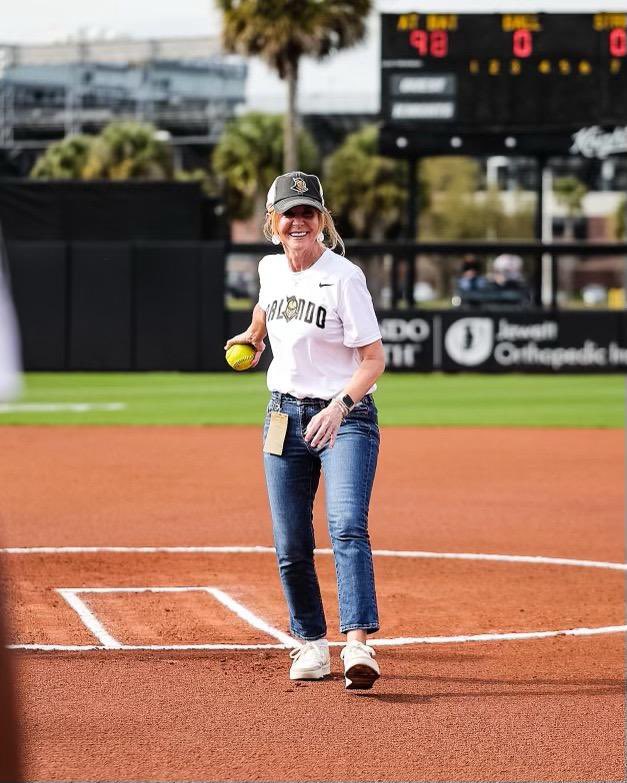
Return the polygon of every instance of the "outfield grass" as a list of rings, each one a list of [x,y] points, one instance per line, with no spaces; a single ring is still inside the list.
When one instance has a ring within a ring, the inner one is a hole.
[[[260,424],[268,397],[264,373],[258,372],[237,374],[229,372],[209,374],[155,373],[118,374],[114,373],[34,373],[26,375],[25,395],[13,406],[0,406],[0,424],[156,424],[161,425]],[[376,399],[382,425],[458,426],[535,426],[620,428],[624,425],[625,379],[617,375],[505,375],[501,376],[387,373],[380,381]],[[71,403],[122,404],[120,410],[52,411],[23,410],[30,404],[64,405]]]

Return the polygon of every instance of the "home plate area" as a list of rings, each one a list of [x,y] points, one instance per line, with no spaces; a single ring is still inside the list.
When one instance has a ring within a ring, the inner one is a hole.
[[[62,589],[57,591],[75,611],[104,649],[219,649],[266,648],[292,646],[292,641],[288,635],[273,627],[221,589],[209,586],[205,587],[147,587]],[[186,643],[186,639],[203,636],[220,641],[197,644]],[[262,642],[269,637],[274,641],[273,646]],[[115,629],[115,635],[108,629]]]
[[[82,651],[99,650],[275,649],[295,645],[288,633],[286,612],[273,551],[271,547],[75,548],[5,550],[10,570],[9,600],[14,617],[12,647],[16,649]],[[370,640],[380,646],[536,639],[555,635],[582,636],[624,632],[622,609],[624,564],[504,555],[374,551],[382,631]],[[316,560],[332,643],[341,644],[333,558],[328,550],[318,550]]]

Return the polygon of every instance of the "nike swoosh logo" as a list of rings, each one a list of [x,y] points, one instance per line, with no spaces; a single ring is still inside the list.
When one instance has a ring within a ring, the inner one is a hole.
[[[319,283],[319,287],[331,286],[335,285],[332,283]]]

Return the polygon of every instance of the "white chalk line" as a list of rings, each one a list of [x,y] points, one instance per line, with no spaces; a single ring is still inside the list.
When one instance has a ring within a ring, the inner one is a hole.
[[[239,603],[225,592],[217,588],[209,588],[209,592],[227,608],[253,627],[275,638],[286,647],[291,648],[299,645],[287,634],[275,628],[256,615],[246,607]]]
[[[286,650],[288,646],[281,644],[248,644],[213,643],[209,644],[173,645],[122,645],[113,651],[119,652],[138,651],[172,651],[205,650]],[[111,652],[112,648],[101,645],[69,645],[47,644],[8,644],[5,649],[14,650],[19,650],[68,652],[101,651]],[[292,643],[291,647],[297,646]]]
[[[548,631],[492,633],[469,635],[422,637],[405,637],[374,639],[369,639],[368,644],[372,646],[399,646],[421,644],[452,644],[474,642],[505,641],[520,641],[565,636],[590,636],[627,632],[627,625],[592,628],[579,628]],[[56,651],[64,652],[79,651],[127,651],[170,651],[217,650],[284,650],[299,644],[289,636],[289,644],[238,644],[222,643],[175,645],[121,645],[116,648],[98,645],[11,644],[6,647],[13,650]],[[339,647],[344,646],[344,641],[329,641],[330,646]]]
[[[114,649],[122,647],[121,643],[112,636],[84,602],[76,593],[74,590],[61,588],[56,590],[77,614],[83,623],[105,648],[110,649]],[[80,592],[89,592],[84,590]]]
[[[126,403],[116,402],[110,403],[0,403],[0,414],[20,413],[57,412],[75,412],[80,413],[94,411],[118,411],[127,408]]]
[[[209,594],[246,623],[279,641],[279,648],[300,646],[299,644],[287,634],[272,626],[219,588],[204,586],[184,586],[180,587],[160,586],[148,587],[100,587],[58,588],[57,591],[76,612],[81,620],[88,629],[99,641],[98,649],[128,649],[130,645],[125,645],[111,635],[104,627],[102,623],[79,596],[79,594],[107,594],[178,593],[201,592]],[[165,649],[194,649],[196,646],[176,645]],[[136,649],[155,649],[152,647],[132,646]]]
[[[0,547],[0,553],[17,555],[40,554],[95,554],[104,553],[135,554],[211,554],[230,553],[253,554],[275,554],[275,548],[270,546],[58,546],[33,547]],[[372,554],[377,557],[386,557],[490,561],[499,562],[557,565],[627,571],[627,564],[623,563],[542,556],[515,555],[482,553],[453,553],[410,550],[373,549]],[[332,548],[318,548],[314,550],[316,555],[333,555]]]
[[[88,619],[92,626],[88,626],[103,645],[71,645],[17,644],[7,645],[8,649],[21,650],[62,651],[118,650],[131,651],[242,650],[285,649],[299,645],[293,638],[266,623],[218,588],[196,587],[163,587],[89,588],[63,588],[67,594],[73,594],[75,601],[73,607],[86,624]],[[255,627],[280,640],[282,644],[253,644],[219,643],[183,645],[124,645],[113,638],[78,597],[78,593],[145,592],[185,592],[206,590],[237,614]],[[380,638],[367,641],[374,646],[399,646],[415,644],[448,644],[465,642],[508,641],[538,639],[563,636],[590,636],[627,632],[627,624],[592,628],[576,628],[531,632],[512,632],[449,636]],[[475,560],[569,566],[627,571],[627,564],[622,563],[539,556],[506,555],[474,553],[444,553],[408,550],[373,550],[373,555],[385,557],[425,558],[463,560]],[[149,553],[275,553],[274,547],[262,546],[211,546],[119,547],[3,547],[0,552],[11,554]],[[316,554],[334,554],[330,548],[315,549]],[[332,642],[331,646],[342,646],[344,642]]]

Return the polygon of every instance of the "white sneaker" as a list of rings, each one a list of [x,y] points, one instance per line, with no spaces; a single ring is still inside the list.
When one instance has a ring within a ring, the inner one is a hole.
[[[380,675],[380,669],[378,664],[374,659],[376,653],[372,647],[358,641],[349,641],[341,651],[340,656],[344,663],[346,689],[370,689],[375,681]]]
[[[320,679],[330,674],[330,660],[328,640],[323,639],[304,643],[300,648],[296,648],[290,652],[290,656],[293,660],[290,670],[289,676],[291,680],[309,680]]]

